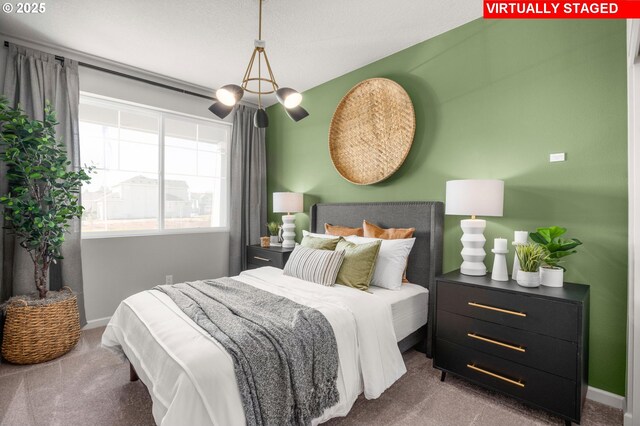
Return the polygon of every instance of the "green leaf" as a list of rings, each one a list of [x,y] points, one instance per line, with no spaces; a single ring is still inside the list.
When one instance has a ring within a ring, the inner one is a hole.
[[[545,245],[546,243],[547,245],[547,241],[543,236],[536,232],[537,233],[530,233],[529,235],[530,239],[536,243]]]
[[[57,123],[53,109],[48,103],[44,121],[30,119],[20,108],[10,108],[7,99],[0,97],[0,160],[4,162],[8,169],[6,175],[11,191],[0,195],[0,203],[3,207],[0,213],[5,219],[5,224],[16,237],[20,246],[29,251],[40,265],[44,259],[52,260],[60,257],[60,249],[69,226],[69,219],[79,216],[82,211],[82,206],[78,205],[77,196],[81,189],[82,183],[90,180],[84,169],[66,171],[71,163],[67,156],[65,146],[56,139],[54,127]]]

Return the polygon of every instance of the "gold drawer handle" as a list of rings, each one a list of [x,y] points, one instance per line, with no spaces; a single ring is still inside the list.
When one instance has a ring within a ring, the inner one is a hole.
[[[492,372],[478,367],[472,364],[467,364],[467,367],[471,369],[490,376],[501,380],[510,383],[519,387],[524,388],[525,384],[520,381],[517,381]]]
[[[526,352],[525,348],[518,346],[512,345],[495,340],[481,336],[478,335],[474,333],[467,333],[467,336],[471,338],[479,340],[497,345],[510,349],[521,352]]]
[[[479,308],[491,310],[516,316],[525,317],[527,316],[526,313],[508,310],[487,305],[480,304],[475,302],[468,302],[468,305]]]
[[[254,256],[254,259],[261,260],[261,261],[270,262],[271,260],[267,258],[256,256]]]

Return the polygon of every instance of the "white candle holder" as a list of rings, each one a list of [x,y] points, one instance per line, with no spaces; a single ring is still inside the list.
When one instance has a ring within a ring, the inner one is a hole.
[[[514,260],[512,272],[512,278],[513,280],[517,280],[517,274],[520,269],[520,265],[519,260],[517,254],[517,246],[524,245],[526,245],[526,243],[518,243],[514,241],[512,244],[514,247]]]
[[[506,260],[506,255],[508,252],[508,250],[500,250],[492,249],[492,252],[495,253],[493,266],[491,279],[497,281],[508,281],[509,279]]]

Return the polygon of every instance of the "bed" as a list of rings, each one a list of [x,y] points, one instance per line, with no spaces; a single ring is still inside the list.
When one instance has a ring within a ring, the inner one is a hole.
[[[311,208],[311,231],[321,233],[325,222],[357,227],[364,218],[385,227],[415,227],[416,240],[407,265],[407,277],[412,284],[405,284],[399,292],[374,287],[365,292],[342,286],[325,287],[283,275],[281,270],[269,267],[246,271],[234,278],[241,282],[316,309],[328,320],[335,334],[339,362],[337,385],[340,397],[338,403],[328,408],[311,423],[318,424],[331,418],[346,415],[359,395],[363,392],[368,399],[376,398],[406,372],[400,352],[416,346],[430,354],[433,309],[427,307],[433,303],[432,287],[436,275],[441,272],[442,253],[443,204],[439,202],[316,204]],[[234,370],[233,360],[220,344],[182,312],[167,295],[154,289],[130,296],[120,304],[105,331],[102,344],[127,358],[136,374],[148,388],[153,402],[153,415],[157,424],[240,425],[246,422]]]
[[[311,207],[310,224],[310,231],[316,233],[323,233],[325,223],[354,227],[361,227],[363,218],[382,227],[408,228],[414,227],[416,240],[408,260],[407,271],[407,279],[412,283],[423,287],[429,291],[428,321],[426,325],[415,331],[402,340],[398,344],[402,353],[415,346],[432,358],[433,319],[435,298],[435,277],[442,272],[444,213],[444,204],[440,202],[373,202],[371,203],[346,203],[316,204]]]

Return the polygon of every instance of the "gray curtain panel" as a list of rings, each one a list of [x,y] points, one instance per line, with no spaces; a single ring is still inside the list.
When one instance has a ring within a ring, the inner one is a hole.
[[[78,118],[79,108],[79,89],[78,64],[74,61],[65,59],[63,64],[55,59],[54,55],[11,44],[9,50],[3,92],[13,106],[18,105],[30,116],[39,120],[44,119],[44,109],[47,101],[51,103],[55,110],[59,124],[56,129],[57,137],[65,143],[68,156],[73,168],[77,169],[80,165]],[[31,293],[35,291],[33,276],[33,265],[26,251],[19,246],[12,235],[3,230],[0,234],[0,256],[2,260],[0,279],[0,302],[13,295]],[[80,313],[81,325],[86,324],[84,306],[81,255],[81,224],[79,220],[74,220],[66,237],[62,250],[64,259],[51,267],[50,274],[50,289],[55,290],[67,285],[77,294]],[[0,192],[5,192],[7,188],[4,164],[0,170]]]
[[[260,236],[266,234],[267,205],[265,131],[257,128],[253,125],[253,119],[256,109],[241,105],[236,108],[234,115],[230,152],[230,213],[229,262],[229,276],[236,276],[247,266],[246,245],[259,243]]]

